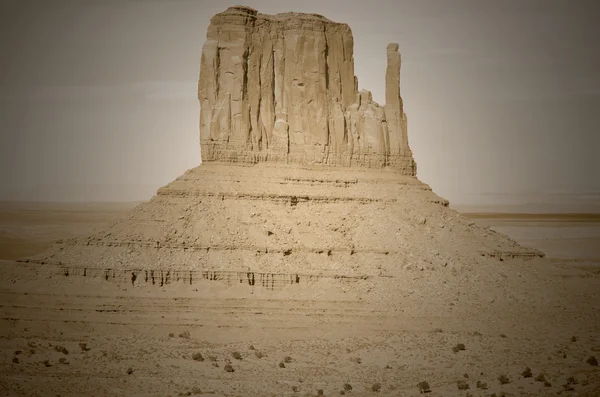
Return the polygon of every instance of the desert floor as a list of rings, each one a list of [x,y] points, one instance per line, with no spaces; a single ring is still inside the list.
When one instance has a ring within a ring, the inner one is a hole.
[[[321,388],[324,395],[389,396],[420,396],[419,382],[428,382],[431,396],[600,396],[600,370],[589,358],[600,360],[600,224],[599,216],[555,216],[471,214],[472,218],[528,246],[546,251],[550,261],[532,261],[520,266],[499,262],[485,285],[462,283],[459,290],[435,296],[445,282],[439,276],[415,276],[414,290],[399,292],[392,305],[377,297],[377,284],[352,285],[336,280],[322,280],[305,287],[291,286],[274,291],[242,285],[228,286],[206,280],[196,285],[172,284],[160,287],[52,274],[40,273],[37,266],[13,261],[45,249],[55,240],[86,234],[94,228],[105,226],[133,205],[76,205],[9,203],[0,205],[0,396],[148,396],[209,395],[222,396],[316,396]],[[427,298],[433,296],[452,297],[448,302]],[[547,295],[547,303],[540,304],[537,297]],[[500,293],[486,294],[486,288]],[[523,373],[529,366],[532,376]]]

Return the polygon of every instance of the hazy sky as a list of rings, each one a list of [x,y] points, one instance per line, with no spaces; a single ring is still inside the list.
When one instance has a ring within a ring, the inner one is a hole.
[[[401,89],[409,122],[409,141],[418,163],[418,176],[453,203],[482,203],[493,199],[505,202],[576,200],[600,202],[600,2],[579,0],[482,0],[296,1],[248,0],[244,3],[264,13],[295,11],[319,13],[335,21],[349,23],[354,35],[355,70],[361,88],[371,89],[375,100],[383,104],[387,43],[398,42],[402,56]],[[157,189],[200,162],[199,147],[197,85],[200,55],[210,17],[239,1],[165,0],[0,0],[0,200],[148,200]]]

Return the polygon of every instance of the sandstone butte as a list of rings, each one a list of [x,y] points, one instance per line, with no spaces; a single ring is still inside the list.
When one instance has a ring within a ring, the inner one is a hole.
[[[431,388],[431,396],[553,396],[572,389],[580,396],[600,396],[600,373],[589,356],[599,350],[598,278],[594,270],[552,263],[541,254],[460,215],[416,177],[416,168],[407,140],[407,124],[400,94],[398,45],[387,45],[386,105],[375,104],[368,91],[358,91],[353,68],[352,35],[348,26],[311,14],[262,15],[247,7],[232,7],[212,18],[202,53],[198,92],[201,105],[200,126],[202,164],[184,173],[112,225],[84,237],[59,242],[51,249],[16,266],[4,266],[2,296],[4,324],[1,392],[29,395],[184,395],[239,396],[354,395],[417,396]],[[59,361],[50,343],[71,349],[68,366]],[[10,357],[11,351],[29,351],[33,340],[39,352]],[[523,375],[525,367],[536,377],[537,381]]]
[[[58,242],[52,250],[25,260],[63,268],[66,273],[133,279],[161,284],[184,280],[213,279],[277,287],[321,277],[355,279],[403,277],[405,270],[444,270],[454,272],[494,261],[521,261],[542,257],[544,253],[522,247],[507,237],[476,225],[459,214],[416,177],[416,165],[408,144],[407,121],[400,92],[400,57],[398,44],[387,45],[386,104],[382,106],[373,101],[370,91],[360,90],[354,73],[353,36],[348,25],[331,21],[319,15],[295,13],[264,15],[248,7],[236,6],[212,17],[202,52],[198,89],[202,164],[158,190],[157,194],[108,228],[80,238]]]

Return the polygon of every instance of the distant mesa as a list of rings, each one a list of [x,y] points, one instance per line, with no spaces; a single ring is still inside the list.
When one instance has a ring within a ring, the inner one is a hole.
[[[407,122],[400,93],[400,72],[401,60],[397,43],[387,46],[386,103],[383,107],[373,101],[371,92],[358,89],[358,80],[354,73],[353,38],[350,27],[346,24],[333,22],[319,14],[287,13],[266,16],[249,7],[237,6],[213,16],[202,51],[198,96],[200,103],[200,133],[202,161],[222,161],[252,163],[265,161],[291,163],[370,167],[390,167],[406,175],[416,175],[416,166],[408,143]]]

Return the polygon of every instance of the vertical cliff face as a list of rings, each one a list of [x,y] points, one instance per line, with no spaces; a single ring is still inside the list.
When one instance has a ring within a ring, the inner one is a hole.
[[[273,15],[260,14],[251,8],[238,6],[212,17],[202,52],[198,95],[200,102],[200,136],[203,161],[226,161],[241,162],[278,161],[292,163],[339,165],[343,166],[392,167],[412,176],[417,171],[406,139],[406,122],[399,91],[400,58],[397,45],[388,45],[388,70],[386,76],[386,106],[382,107],[373,101],[368,91],[359,92],[354,74],[353,39],[349,25],[333,22],[317,14],[288,13]]]

